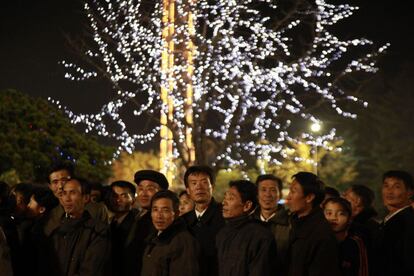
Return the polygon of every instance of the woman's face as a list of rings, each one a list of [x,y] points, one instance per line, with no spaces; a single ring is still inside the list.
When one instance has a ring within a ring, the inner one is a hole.
[[[332,230],[336,233],[344,231],[348,228],[350,220],[350,214],[349,214],[344,210],[340,204],[332,202],[328,202],[325,206],[324,211],[325,218],[327,219],[331,226]]]
[[[183,194],[180,198],[180,202],[179,206],[180,216],[184,214],[193,210],[194,208],[194,203],[187,194]]]

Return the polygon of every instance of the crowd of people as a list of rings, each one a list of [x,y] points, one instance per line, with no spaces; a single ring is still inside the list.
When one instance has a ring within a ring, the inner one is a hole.
[[[373,206],[374,192],[365,185],[353,185],[341,194],[332,187],[328,187],[312,172],[298,172],[292,178],[288,194],[281,205],[283,184],[277,176],[269,174],[259,176],[254,183],[246,180],[230,181],[221,203],[214,200],[215,175],[209,166],[191,166],[184,174],[185,190],[178,194],[170,190],[168,181],[162,173],[152,170],[136,171],[133,181],[116,181],[105,187],[77,177],[71,166],[59,165],[50,170],[48,185],[36,185],[21,183],[11,187],[5,183],[0,183],[0,275],[103,276],[109,275],[132,276],[248,276],[284,275],[301,276],[363,276],[414,275],[414,213],[412,203],[414,188],[412,176],[404,171],[388,171],[383,175],[382,190],[383,203],[389,213],[380,221]]]

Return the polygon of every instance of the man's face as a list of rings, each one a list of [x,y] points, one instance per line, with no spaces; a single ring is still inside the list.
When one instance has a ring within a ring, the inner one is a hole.
[[[112,188],[111,199],[112,210],[115,212],[120,213],[125,213],[131,210],[134,202],[134,198],[131,194],[130,189],[126,187],[113,186]]]
[[[29,218],[33,218],[41,216],[45,211],[46,209],[38,204],[33,195],[32,194],[29,204],[28,203],[27,208],[28,206],[27,215]]]
[[[260,181],[258,184],[258,197],[260,208],[263,210],[273,210],[277,208],[278,202],[280,198],[280,192],[278,188],[277,182],[273,180],[268,179],[266,180]]]
[[[66,213],[71,216],[77,218],[81,217],[83,213],[85,204],[88,200],[89,196],[87,195],[83,195],[81,189],[81,184],[76,180],[69,180],[65,185],[64,183],[63,189],[61,203]]]
[[[61,170],[53,172],[49,175],[49,187],[53,192],[55,196],[59,198],[62,194],[62,188],[64,184],[70,180],[70,175],[68,171],[66,170]]]
[[[349,202],[350,202],[352,210],[352,215],[353,217],[357,215],[360,211],[361,204],[361,200],[359,196],[358,196],[353,192],[351,188],[349,188],[344,192],[343,197]]]
[[[223,218],[227,218],[226,219],[239,217],[245,214],[249,211],[251,205],[249,205],[249,201],[244,203],[243,204],[242,199],[236,187],[230,187],[225,193],[223,201],[223,208],[222,210]]]
[[[383,202],[386,207],[389,211],[397,210],[406,206],[410,203],[410,198],[413,193],[412,191],[407,189],[403,180],[394,177],[390,177],[384,179],[382,187],[382,192]]]
[[[148,180],[142,180],[138,183],[138,187],[137,189],[138,195],[137,199],[140,206],[145,209],[149,209],[150,208],[152,196],[157,192],[160,191],[160,187],[158,183]]]
[[[167,198],[160,198],[156,200],[155,200],[152,205],[151,212],[152,221],[155,228],[159,231],[163,231],[170,226],[178,215],[178,212],[175,212],[173,206],[172,200],[171,200]]]
[[[309,209],[312,209],[311,203],[311,199],[309,195],[307,196],[304,195],[304,192],[302,187],[297,180],[293,180],[293,181],[290,186],[289,193],[287,196],[286,200],[286,204],[291,212],[298,214],[299,216],[303,213],[309,211]]]
[[[187,184],[188,182],[188,186],[186,189],[191,198],[195,203],[206,204],[210,202],[212,197],[213,189],[213,187],[210,181],[209,175],[202,173],[189,174]]]
[[[100,190],[98,190],[92,189],[91,192],[90,201],[96,203],[101,201],[101,199],[102,195]]]

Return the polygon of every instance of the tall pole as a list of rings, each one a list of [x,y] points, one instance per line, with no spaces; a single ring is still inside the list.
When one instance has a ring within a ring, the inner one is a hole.
[[[186,16],[177,17],[175,0],[163,0],[163,28],[162,32],[163,46],[161,68],[164,78],[161,87],[161,98],[163,105],[160,116],[161,126],[160,134],[161,138],[160,147],[160,166],[161,170],[166,176],[171,185],[176,173],[174,161],[174,139],[171,127],[174,119],[174,93],[178,93],[173,89],[180,89],[184,93],[185,101],[184,105],[185,119],[185,135],[184,146],[186,156],[182,156],[185,160],[187,164],[193,164],[195,160],[195,149],[192,136],[193,126],[193,87],[192,80],[194,69],[193,61],[195,48],[192,39],[195,33],[194,22],[194,14],[190,7],[194,0],[189,0],[185,7]],[[175,70],[175,60],[182,58],[186,65],[185,76],[181,75],[177,76]],[[177,33],[177,29],[182,23],[186,25],[186,31],[188,35],[181,41],[184,37]],[[178,85],[177,79],[179,76],[186,84],[182,87]]]
[[[163,0],[163,16],[162,20],[163,24],[162,36],[163,40],[163,48],[161,65],[161,69],[166,79],[163,80],[161,87],[161,98],[163,106],[161,110],[160,119],[161,125],[160,134],[161,138],[160,145],[160,171],[165,174],[169,182],[172,183],[173,177],[173,170],[174,166],[173,159],[173,134],[169,126],[168,122],[171,122],[173,118],[173,99],[171,98],[174,86],[173,70],[174,64],[174,49],[175,47],[173,39],[175,31],[175,0]]]

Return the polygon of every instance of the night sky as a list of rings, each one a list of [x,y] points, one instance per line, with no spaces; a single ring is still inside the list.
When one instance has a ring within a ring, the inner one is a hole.
[[[80,0],[45,0],[41,1],[25,0],[3,0],[0,12],[0,89],[13,88],[25,93],[46,98],[50,96],[61,101],[75,111],[95,112],[98,108],[110,95],[109,89],[97,81],[91,84],[82,84],[65,80],[63,68],[57,63],[63,59],[71,60],[76,57],[71,51],[65,41],[65,36],[77,37],[81,34],[85,21]],[[370,1],[341,0],[343,2],[360,6],[360,10],[339,25],[338,32],[346,38],[359,37],[365,37],[372,40],[379,46],[387,42],[392,44],[387,56],[381,64],[382,69],[388,72],[393,73],[403,70],[405,63],[414,64],[412,10],[407,7],[408,2],[403,1]]]

